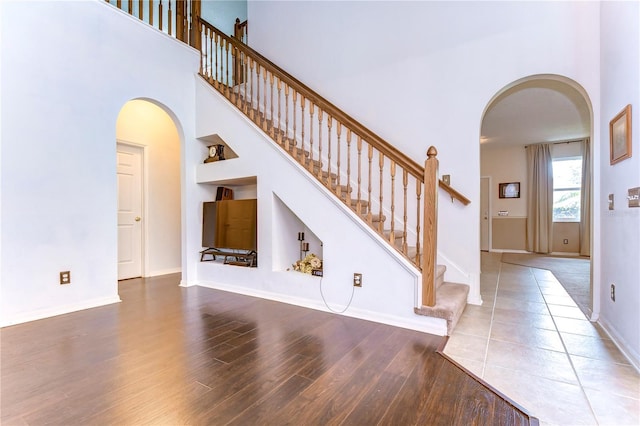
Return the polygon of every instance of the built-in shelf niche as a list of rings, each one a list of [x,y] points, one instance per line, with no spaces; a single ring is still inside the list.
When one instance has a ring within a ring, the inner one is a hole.
[[[300,257],[305,255],[305,253],[301,253],[298,237],[300,232],[304,232],[304,242],[309,244],[309,250],[306,254],[313,253],[323,260],[323,246],[322,242],[313,232],[275,193],[273,196],[273,236],[272,240],[273,248],[272,258],[273,266],[273,270],[278,271],[293,270],[292,266]]]
[[[230,188],[233,192],[233,199],[253,199],[257,198],[257,178],[254,176],[250,177],[227,179],[203,182],[202,187],[207,189],[207,191],[210,195],[209,199],[204,201],[215,201],[219,187]]]
[[[213,134],[204,137],[198,138],[203,144],[203,162],[206,157],[207,159],[208,152],[207,147],[213,145],[224,145],[224,158],[227,160],[237,158],[239,157],[229,144],[221,137],[217,134]]]
[[[252,162],[242,158],[232,149],[230,145],[217,134],[199,138],[201,149],[200,161],[196,168],[196,182],[202,184],[213,184],[227,186],[240,186],[255,185],[255,176],[251,176],[256,172]],[[208,158],[209,152],[207,147],[213,145],[224,145],[224,160],[205,162]]]

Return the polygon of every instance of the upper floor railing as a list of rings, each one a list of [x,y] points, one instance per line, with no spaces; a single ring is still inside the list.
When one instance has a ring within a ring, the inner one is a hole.
[[[199,28],[197,24],[198,20],[201,15],[201,0],[105,0],[105,1],[134,16],[154,27],[186,43],[198,48],[197,42],[200,38],[197,32]]]

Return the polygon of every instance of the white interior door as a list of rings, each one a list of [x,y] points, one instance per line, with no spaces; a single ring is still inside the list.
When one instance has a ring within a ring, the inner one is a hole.
[[[480,219],[480,251],[489,251],[490,247],[490,206],[489,200],[490,194],[490,179],[487,177],[481,177]]]
[[[143,167],[143,148],[121,144],[117,144],[117,181],[118,203],[118,280],[139,277],[143,275],[142,261],[143,257],[142,228],[142,195],[143,181],[142,177]]]

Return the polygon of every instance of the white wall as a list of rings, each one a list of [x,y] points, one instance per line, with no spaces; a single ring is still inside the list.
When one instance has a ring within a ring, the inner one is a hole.
[[[131,144],[144,147],[145,162],[144,167],[145,190],[144,199],[145,242],[144,276],[154,276],[181,271],[181,217],[180,140],[177,129],[171,117],[160,107],[148,101],[140,100],[132,100],[125,104],[118,117],[116,125],[116,137],[118,142]]]
[[[628,208],[626,204],[627,188],[640,187],[640,2],[602,2],[601,6],[601,67],[602,109],[600,138],[602,147],[600,162],[595,165],[601,176],[601,191],[595,195],[599,202],[596,212],[601,222],[601,259],[600,320],[626,351],[638,367],[640,367],[640,284],[638,269],[640,258],[640,208]],[[632,158],[624,160],[612,166],[609,162],[608,142],[609,138],[609,121],[628,104],[632,104]],[[610,212],[606,201],[609,193],[614,194],[616,202],[615,210]],[[616,284],[616,302],[611,301],[609,294],[611,282]]]
[[[121,108],[131,99],[149,97],[166,106],[177,120],[181,139],[193,140],[194,106],[193,77],[200,62],[196,52],[167,36],[159,36],[152,29],[102,1],[68,2],[2,2],[1,31],[2,167],[2,236],[0,324],[5,325],[117,301],[116,162],[116,121]],[[63,286],[58,285],[58,271],[71,270],[72,284]]]
[[[599,4],[585,2],[292,2],[261,1],[249,2],[250,42],[252,46],[417,161],[423,163],[429,144],[438,147],[441,173],[451,175],[456,188],[471,200],[471,206],[463,207],[453,203],[443,194],[440,201],[439,232],[439,253],[459,266],[462,272],[468,274],[472,293],[477,290],[480,269],[478,220],[479,214],[479,178],[480,174],[479,141],[481,122],[485,108],[494,95],[505,86],[523,77],[540,74],[558,74],[574,80],[584,88],[595,105],[599,103],[599,50]],[[599,136],[599,122],[594,125]]]

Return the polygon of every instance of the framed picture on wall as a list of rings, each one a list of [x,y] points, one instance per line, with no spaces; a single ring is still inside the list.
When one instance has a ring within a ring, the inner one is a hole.
[[[513,182],[509,183],[499,183],[499,198],[520,198],[520,182]]]
[[[632,153],[631,134],[631,105],[629,104],[618,114],[610,121],[610,164],[612,165],[627,158],[630,158]]]

